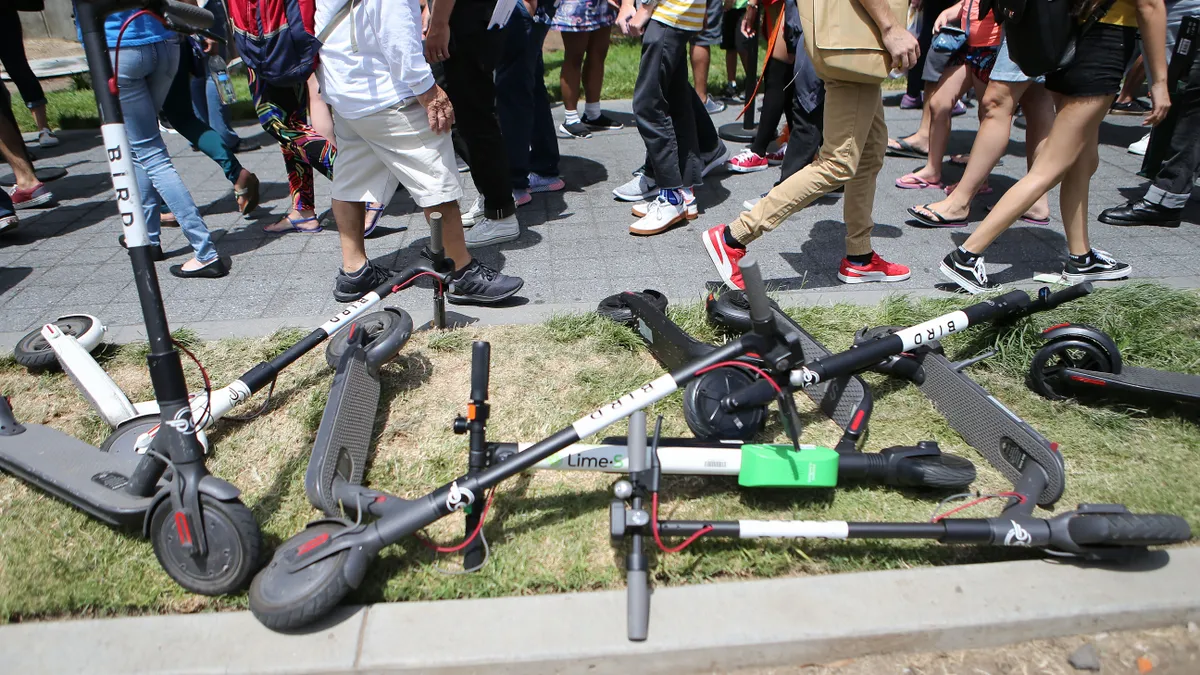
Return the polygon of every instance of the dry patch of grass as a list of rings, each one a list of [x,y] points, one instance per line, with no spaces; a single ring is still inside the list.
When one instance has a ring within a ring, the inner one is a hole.
[[[451,434],[450,421],[463,409],[468,390],[471,340],[492,342],[491,439],[498,441],[535,441],[662,372],[633,333],[589,315],[554,318],[542,326],[473,328],[451,333],[418,334],[384,373],[369,484],[402,496],[415,497],[460,474],[466,466],[466,439]],[[1123,347],[1142,323],[1119,318],[1156,310],[1157,345],[1170,354],[1134,352],[1143,363],[1200,372],[1200,361],[1185,363],[1199,352],[1194,294],[1174,293],[1177,309],[1157,309],[1110,291],[1003,332],[983,331],[948,341],[947,353],[969,355],[985,344],[1001,345],[1001,356],[972,370],[977,380],[1061,447],[1068,462],[1068,487],[1061,509],[1082,501],[1125,503],[1135,510],[1179,513],[1200,527],[1200,496],[1191,481],[1200,473],[1200,431],[1194,422],[1167,413],[1155,415],[1045,401],[1025,389],[1016,366],[1038,346],[1032,332],[1058,321],[1102,318]],[[475,575],[449,576],[437,571],[427,550],[411,540],[386,550],[351,601],[412,600],[513,595],[621,587],[623,577],[606,535],[610,477],[594,474],[545,472],[521,476],[501,486],[485,532],[493,550],[488,566]],[[0,476],[0,622],[59,616],[201,611],[245,607],[245,597],[201,598],[182,592],[160,569],[148,543],[106,527],[7,476]],[[269,411],[251,423],[224,421],[211,430],[210,470],[239,486],[273,547],[317,515],[304,498],[303,475],[332,376],[321,353],[313,353],[281,375]],[[664,584],[983,561],[1005,557],[1008,552],[916,542],[712,541],[657,560],[656,582]],[[670,477],[664,483],[663,516],[679,518],[791,518],[869,520],[925,520],[937,496],[855,486],[832,490],[741,490],[733,479]],[[868,450],[933,438],[944,450],[970,458],[979,465],[980,490],[1003,489],[1005,481],[964,444],[915,387],[869,374],[876,400]],[[30,375],[10,361],[0,361],[0,390],[11,397],[19,419],[47,424],[97,444],[108,431],[62,374]],[[841,306],[795,309],[796,318],[834,350],[847,346],[855,329],[866,324],[907,323],[938,314],[961,301],[891,301],[874,308]],[[194,350],[220,385],[297,339],[298,331],[283,331],[267,339],[194,343]],[[104,367],[135,401],[152,397],[141,345],[105,351]],[[807,443],[832,444],[840,435],[833,423],[819,418],[805,397],[796,397],[810,423],[803,433]],[[719,340],[697,305],[672,309],[673,318],[702,340]],[[678,393],[648,411],[664,415],[664,434],[687,435]],[[451,518],[432,529],[431,535],[447,543],[462,536],[461,518]],[[200,381],[194,367],[188,366],[190,382]],[[778,423],[767,434],[783,439]]]

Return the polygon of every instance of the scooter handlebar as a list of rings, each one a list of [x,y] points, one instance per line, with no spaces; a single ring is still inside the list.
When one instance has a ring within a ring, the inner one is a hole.
[[[169,27],[173,30],[186,33],[193,33],[209,29],[213,26],[215,20],[212,13],[203,8],[175,0],[161,0],[157,7],[167,21]]]
[[[758,323],[771,321],[771,310],[765,287],[756,258],[748,254],[741,260],[739,264],[745,287],[745,294],[750,306],[750,317],[752,321]]]

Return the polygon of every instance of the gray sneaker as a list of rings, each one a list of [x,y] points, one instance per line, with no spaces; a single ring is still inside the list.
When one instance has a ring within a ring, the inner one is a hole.
[[[711,153],[701,155],[700,159],[704,162],[704,166],[702,170],[701,177],[705,177],[715,169],[724,165],[729,157],[729,150],[725,143],[719,140],[718,145]]]
[[[515,213],[505,218],[499,219],[483,218],[477,221],[473,227],[464,235],[467,248],[475,248],[496,245],[513,241],[519,238],[520,234],[519,226]]]
[[[510,298],[522,288],[523,282],[522,278],[505,275],[474,260],[452,280],[446,297],[453,304],[494,304]]]
[[[484,199],[481,194],[476,199],[470,208],[463,210],[461,214],[462,224],[464,228],[470,228],[485,217]]]
[[[644,201],[657,195],[658,191],[657,185],[655,180],[646,176],[641,170],[634,173],[634,177],[626,183],[613,190],[613,194],[618,200],[633,202]]]
[[[727,107],[725,103],[715,100],[711,96],[707,96],[704,105],[705,110],[711,115],[723,112]]]

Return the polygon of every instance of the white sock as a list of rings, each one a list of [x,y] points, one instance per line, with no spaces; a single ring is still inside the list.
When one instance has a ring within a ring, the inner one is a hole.
[[[581,122],[577,109],[564,109],[565,113],[565,124],[569,125]]]
[[[585,102],[585,118],[590,119],[595,119],[601,114],[601,106],[600,102]]]

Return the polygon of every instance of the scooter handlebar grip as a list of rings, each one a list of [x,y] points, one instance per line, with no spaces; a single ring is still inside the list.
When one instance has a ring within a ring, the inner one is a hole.
[[[722,408],[727,412],[734,412],[767,405],[775,398],[775,388],[770,380],[760,379],[745,387],[732,393],[721,400]]]
[[[162,14],[168,21],[172,29],[182,32],[196,32],[209,29],[214,25],[214,15],[206,9],[174,0],[162,0],[160,6]]]
[[[752,255],[748,254],[740,261],[739,266],[745,287],[745,294],[750,306],[750,319],[755,322],[765,322],[771,320],[771,310],[765,287],[757,261]]]
[[[648,633],[650,602],[648,580],[648,572],[644,570],[627,570],[627,636],[630,641],[643,641],[647,639]]]
[[[1073,285],[1060,291],[1051,294],[1047,300],[1047,304],[1048,308],[1052,308],[1067,302],[1086,296],[1093,292],[1093,286],[1091,282],[1084,282],[1082,283]]]
[[[444,252],[442,214],[434,212],[430,217],[429,222],[431,235],[430,236],[430,251],[434,254],[435,258],[441,257]]]

